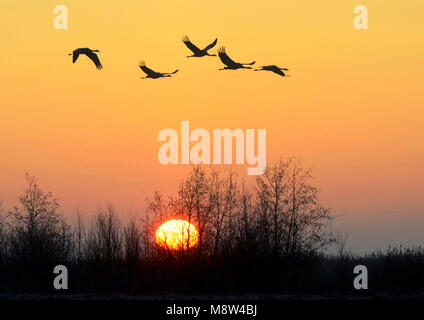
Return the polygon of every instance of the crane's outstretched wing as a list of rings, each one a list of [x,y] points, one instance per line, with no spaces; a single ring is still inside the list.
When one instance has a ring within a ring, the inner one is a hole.
[[[236,62],[235,62],[226,54],[225,47],[220,47],[218,50],[218,55],[223,64],[228,65],[226,66],[231,66],[237,64]]]
[[[155,75],[158,73],[156,72],[151,69],[147,67],[144,61],[141,61],[139,64],[140,69],[149,76]]]
[[[101,70],[103,67],[97,55],[97,54],[90,50],[84,53],[93,61],[93,62],[98,70]]]
[[[79,52],[75,50],[73,52],[73,62],[74,64],[77,60],[79,56]]]
[[[200,53],[201,51],[197,46],[192,43],[188,37],[189,36],[184,36],[182,39],[182,40],[187,47],[195,54]]]
[[[283,77],[287,76],[286,75],[281,69],[276,69],[274,70],[270,70],[273,72],[277,74],[282,76]]]
[[[213,42],[204,48],[203,51],[207,51],[213,48],[217,43],[217,39],[218,41],[217,37]]]

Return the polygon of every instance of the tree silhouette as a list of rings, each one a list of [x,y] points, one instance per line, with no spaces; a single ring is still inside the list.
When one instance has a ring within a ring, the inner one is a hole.
[[[340,237],[336,253],[324,251],[330,243],[325,227],[329,212],[320,202],[318,190],[313,184],[311,170],[305,168],[299,159],[292,157],[268,165],[266,172],[257,178],[254,187],[247,187],[232,170],[220,170],[214,167],[209,171],[197,165],[177,187],[175,196],[164,196],[158,192],[146,200],[146,212],[142,215],[131,215],[129,220],[123,220],[120,214],[112,205],[99,209],[92,219],[84,220],[78,210],[77,219],[72,227],[66,223],[57,200],[50,193],[42,190],[34,177],[26,174],[26,184],[16,206],[5,217],[0,211],[0,292],[25,292],[44,293],[52,289],[52,268],[59,264],[66,265],[70,271],[71,291],[85,293],[167,294],[190,293],[253,293],[264,294],[298,292],[344,292],[351,289],[353,265],[366,264],[375,275],[373,285],[375,290],[422,290],[424,286],[424,248],[392,249],[363,256],[354,255],[345,250],[347,237]],[[170,219],[185,219],[196,227],[202,238],[196,246],[191,247],[185,242],[179,250],[155,243],[155,233],[159,226]]]
[[[299,159],[291,158],[285,161],[281,160],[275,164],[268,167],[264,175],[257,177],[258,215],[261,229],[259,233],[263,250],[271,250],[274,257],[283,254],[287,256],[293,256],[300,252],[309,253],[315,252],[328,244],[324,227],[329,211],[319,203],[318,190],[311,183],[312,176],[310,170],[304,169]]]
[[[51,192],[45,192],[41,190],[35,178],[27,173],[26,176],[26,186],[22,195],[18,197],[19,205],[15,207],[8,213],[14,221],[15,235],[13,243],[15,251],[27,256],[28,262],[34,262],[39,259],[58,258],[62,257],[70,252],[70,245],[69,236],[70,228],[59,211],[60,207],[57,200],[53,196]]]

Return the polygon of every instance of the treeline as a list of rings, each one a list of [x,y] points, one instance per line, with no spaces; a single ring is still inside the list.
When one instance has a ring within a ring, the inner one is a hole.
[[[232,171],[207,170],[196,166],[180,184],[175,194],[167,197],[158,192],[146,200],[146,211],[143,215],[135,216],[124,222],[112,205],[100,210],[90,219],[80,216],[71,223],[65,219],[58,203],[51,193],[42,191],[35,178],[27,175],[27,181],[23,194],[19,196],[17,206],[0,214],[0,293],[53,293],[54,265],[65,265],[69,272],[69,292],[98,294],[111,293],[147,295],[158,294],[204,294],[313,292],[322,293],[352,291],[353,267],[358,264],[370,265],[370,272],[379,274],[369,283],[375,290],[390,291],[424,288],[423,269],[424,254],[421,249],[394,251],[361,257],[346,254],[343,241],[328,238],[326,227],[329,210],[320,204],[317,189],[313,186],[311,173],[297,158],[289,158],[269,166],[265,174],[257,177],[255,186],[248,189]],[[155,242],[155,232],[161,223],[176,218],[184,219],[195,225],[199,233],[199,243],[192,249],[188,245],[177,251],[158,246]],[[338,256],[327,256],[325,249],[336,241],[341,249]]]

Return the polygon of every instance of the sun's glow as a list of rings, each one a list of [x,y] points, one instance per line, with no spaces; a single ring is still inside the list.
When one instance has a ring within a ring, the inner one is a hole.
[[[198,241],[199,235],[197,230],[194,225],[185,220],[169,220],[161,225],[157,230],[155,235],[157,244],[162,247],[171,249],[176,250],[181,250],[188,247],[190,248],[196,245]]]

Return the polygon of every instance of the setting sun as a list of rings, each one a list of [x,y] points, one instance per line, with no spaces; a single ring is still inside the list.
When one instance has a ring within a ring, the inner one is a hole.
[[[188,245],[190,248],[196,245],[198,241],[198,232],[194,225],[185,220],[169,220],[161,225],[156,232],[156,241],[159,246],[175,250],[181,250]]]

